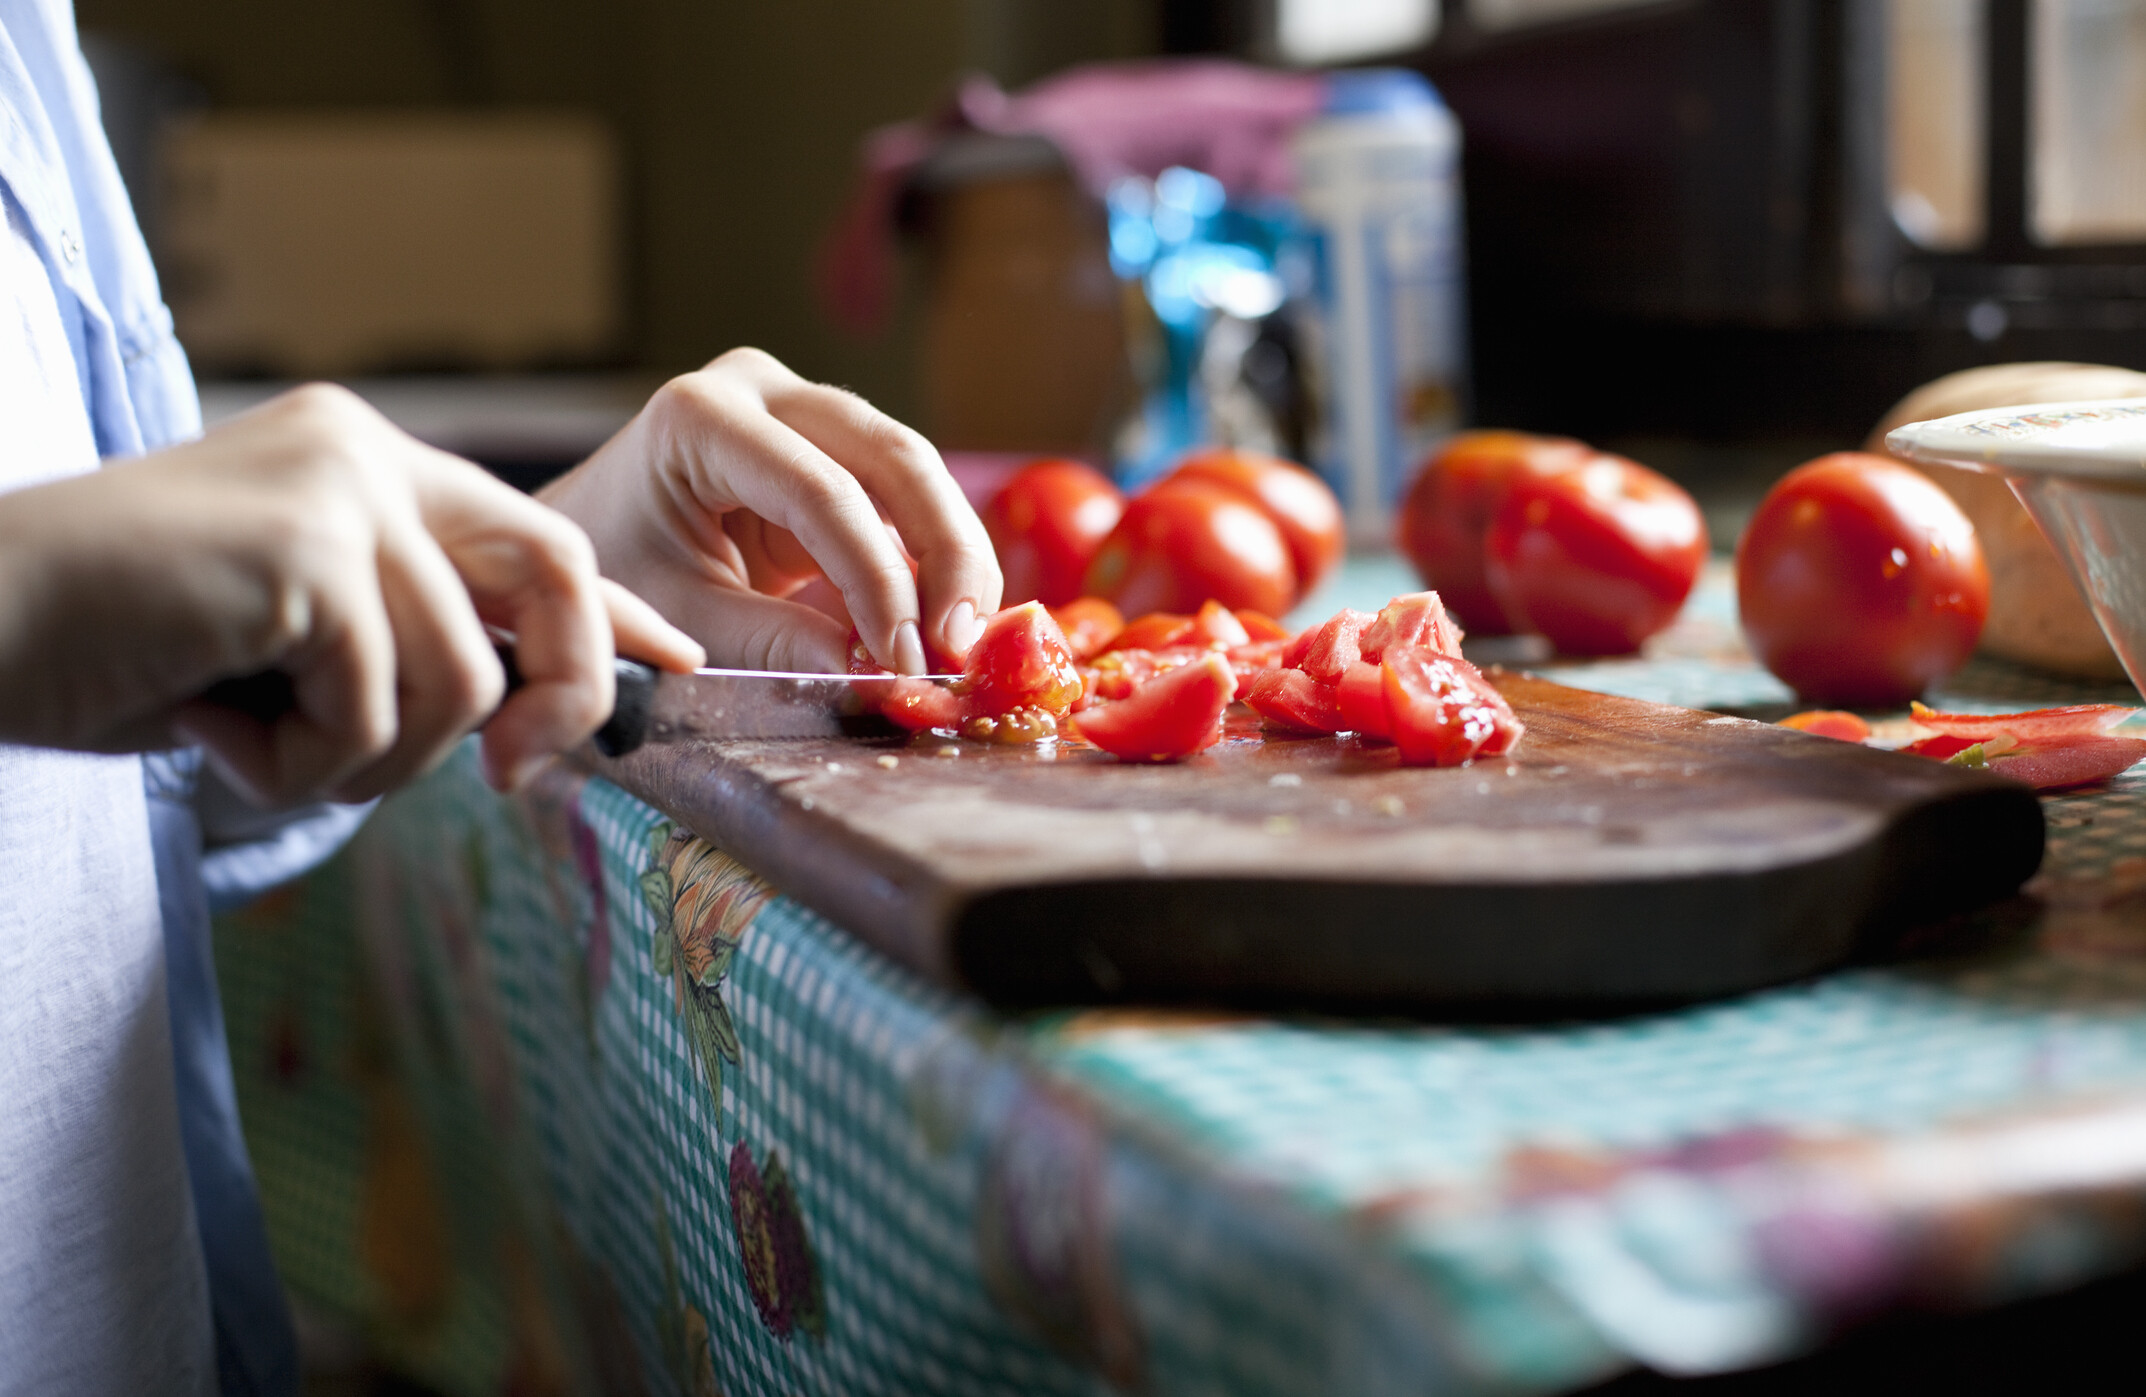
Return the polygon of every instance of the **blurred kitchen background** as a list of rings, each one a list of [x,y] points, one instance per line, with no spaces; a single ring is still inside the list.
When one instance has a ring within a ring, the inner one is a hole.
[[[215,415],[302,375],[351,379],[411,428],[529,485],[589,450],[661,379],[739,343],[763,346],[806,375],[849,385],[958,452],[1078,452],[1134,471],[1189,431],[1318,455],[1339,393],[1318,367],[1334,325],[1302,320],[1318,276],[1292,266],[1292,210],[1255,176],[1192,167],[1126,184],[1033,128],[1087,119],[1184,123],[1187,109],[1149,90],[1023,122],[1022,95],[1081,66],[1218,55],[1286,75],[1370,65],[1425,75],[1459,122],[1465,241],[1452,254],[1449,379],[1410,399],[1432,435],[1465,421],[1579,435],[1632,453],[1710,496],[1734,498],[1819,449],[1854,445],[1909,388],[1955,368],[2021,359],[2074,359],[2146,369],[2146,0],[946,0],[707,3],[690,0],[81,0],[78,11],[118,150]],[[1225,272],[1175,320],[1160,268],[1178,205]],[[1197,109],[1216,160],[1246,141],[1289,149],[1257,111]],[[1228,96],[1299,122],[1318,115],[1321,98],[1279,79]],[[1120,130],[1103,143],[1120,158],[1142,138]],[[1190,421],[1170,420],[1171,392],[1195,405]]]

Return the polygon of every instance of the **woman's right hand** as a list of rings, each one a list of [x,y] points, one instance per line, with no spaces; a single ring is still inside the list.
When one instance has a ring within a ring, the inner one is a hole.
[[[613,646],[670,670],[701,664],[701,648],[625,590],[598,576],[593,549],[577,525],[464,461],[414,441],[345,389],[317,385],[294,390],[183,445],[0,498],[0,740],[81,750],[124,752],[198,741],[236,786],[264,803],[370,798],[425,771],[480,722],[488,778],[511,789],[604,722],[613,700]],[[295,708],[269,723],[201,699],[214,682],[271,669],[291,677]],[[511,630],[525,686],[501,704],[504,680],[485,625]]]

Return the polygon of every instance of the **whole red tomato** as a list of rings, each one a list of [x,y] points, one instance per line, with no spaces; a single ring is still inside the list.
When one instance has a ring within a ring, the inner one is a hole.
[[[1156,612],[1194,613],[1210,598],[1227,608],[1279,614],[1287,610],[1297,594],[1297,577],[1287,544],[1267,514],[1235,491],[1194,479],[1165,479],[1130,501],[1124,514],[1096,554],[1086,577],[1086,591],[1114,602],[1128,616]]]
[[[1485,539],[1485,576],[1491,590],[1517,627],[1543,635],[1562,653],[1577,655],[1628,654],[1674,619],[1693,586],[1709,547],[1703,519],[1690,495],[1669,479],[1634,462],[1603,452],[1529,463],[1513,472]]]
[[[1514,628],[1484,577],[1483,541],[1515,469],[1530,463],[1546,466],[1583,459],[1590,449],[1576,441],[1507,430],[1481,430],[1457,434],[1424,460],[1405,498],[1398,523],[1398,545],[1424,579],[1469,632],[1484,635],[1509,634]]]
[[[986,505],[982,517],[996,549],[1005,582],[1002,600],[1009,605],[1037,599],[1052,607],[1063,606],[1082,595],[1081,580],[1100,543],[1115,526],[1125,507],[1124,496],[1106,476],[1079,461],[1049,458],[1023,466],[1012,475]]]
[[[1877,456],[1846,451],[1822,457],[1792,471],[1769,491],[1744,532],[1737,554],[1737,584],[1744,635],[1762,662],[1800,695],[1813,702],[1862,707],[1891,706],[1915,697],[1965,663],[1979,636],[1988,608],[1989,576],[1971,523],[1944,491],[1914,470]]]
[[[1232,449],[1207,449],[1190,454],[1165,478],[1173,480],[1202,480],[1237,492],[1259,506],[1277,526],[1287,544],[1296,573],[1299,598],[1315,588],[1341,558],[1345,545],[1343,513],[1331,488],[1310,470],[1281,458]]]

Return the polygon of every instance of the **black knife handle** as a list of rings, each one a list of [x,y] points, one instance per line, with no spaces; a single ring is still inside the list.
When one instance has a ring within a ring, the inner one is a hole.
[[[646,740],[659,671],[641,662],[621,657],[614,659],[616,694],[611,715],[592,737],[593,746],[606,757],[620,757],[640,747]],[[236,710],[265,723],[273,723],[297,706],[293,677],[277,669],[215,682],[203,695],[207,701]],[[518,691],[525,683],[510,643],[495,640],[494,649],[504,673],[506,694]]]

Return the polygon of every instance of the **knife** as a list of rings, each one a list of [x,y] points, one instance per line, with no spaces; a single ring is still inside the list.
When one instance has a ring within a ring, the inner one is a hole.
[[[898,676],[803,673],[705,668],[683,674],[661,671],[640,661],[615,658],[616,695],[612,712],[590,741],[604,757],[621,757],[649,743],[742,738],[872,737],[900,735],[905,731],[882,716],[877,707]],[[296,706],[293,680],[282,671],[266,671],[214,683],[202,697],[270,723]],[[509,643],[494,642],[510,694],[525,683]],[[921,675],[922,681],[942,685],[955,681],[956,675]]]

